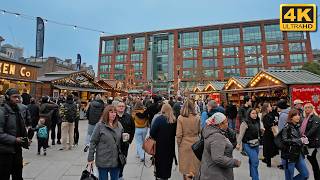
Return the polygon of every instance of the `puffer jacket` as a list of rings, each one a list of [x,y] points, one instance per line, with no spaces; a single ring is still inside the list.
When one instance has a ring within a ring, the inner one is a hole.
[[[8,154],[15,153],[17,149],[15,148],[17,147],[16,142],[17,129],[16,118],[17,118],[16,114],[8,104],[4,103],[0,108],[0,154]],[[21,126],[21,136],[23,137],[27,137],[27,133],[25,124],[25,120],[23,114],[23,110],[19,109],[22,107],[18,106],[19,110],[20,122]]]
[[[305,134],[307,137],[309,141],[308,147],[311,148],[319,148],[320,146],[320,119],[317,115],[313,114],[312,114],[308,121],[306,129]]]
[[[121,146],[121,138],[123,130],[123,128],[120,122],[118,122],[118,127],[116,128],[112,128],[104,123],[105,122],[98,122],[95,128],[91,137],[90,144],[90,146],[88,156],[88,161],[93,161],[95,156],[95,163],[97,167],[102,168],[112,168],[119,167],[118,156],[119,154],[117,146]],[[113,138],[116,138],[116,142],[115,144],[115,139]]]
[[[89,107],[87,111],[87,115],[89,122],[87,122],[91,125],[95,125],[100,119],[100,118],[102,115],[104,109],[104,105],[105,106],[103,101],[101,100],[93,100],[95,101],[91,101]]]
[[[236,161],[232,155],[233,150],[233,146],[227,137],[225,136],[223,131],[214,126],[206,126],[203,131],[204,143],[204,150],[203,152],[200,171],[197,179],[202,180],[210,180],[214,179],[225,180],[234,180],[233,168],[236,167]]]
[[[295,125],[291,123],[287,123],[285,127],[283,129],[281,134],[283,143],[285,146],[285,148],[281,150],[281,158],[289,161],[290,162],[295,162],[300,159],[299,158],[302,153],[303,148],[303,144],[301,140],[300,130],[299,132],[300,127],[299,125]]]
[[[144,109],[138,109],[140,110],[136,109],[138,110],[133,110],[132,114],[132,118],[135,124],[135,127],[138,128],[143,128],[148,127],[148,123],[149,125],[147,117],[143,116]]]

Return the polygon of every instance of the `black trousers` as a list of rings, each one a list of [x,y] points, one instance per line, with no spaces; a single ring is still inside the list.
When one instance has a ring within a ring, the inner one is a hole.
[[[38,138],[38,152],[40,153],[41,148],[45,149],[43,150],[46,151],[47,145],[46,141],[47,143],[47,139],[45,138]]]
[[[57,140],[60,140],[61,138],[61,123],[52,123],[51,130],[51,139],[54,143],[55,142],[56,134],[56,126],[57,128]]]
[[[22,176],[23,162],[22,154],[22,150],[14,154],[0,154],[0,179],[3,180],[8,180],[10,179],[10,175],[12,176],[12,180],[23,180]]]
[[[319,153],[320,153],[319,151],[318,153],[316,148],[312,153],[310,157],[308,154],[307,158],[312,166],[313,171],[314,175],[314,179],[316,180],[320,179],[320,170],[319,165],[317,161],[316,154]]]
[[[74,125],[74,144],[78,144],[79,138],[79,120],[75,120]]]
[[[123,153],[127,158],[128,155],[129,145],[130,144],[127,143],[123,144],[122,149]],[[119,176],[120,178],[124,176],[123,175],[124,166],[122,167],[120,167],[120,171]]]

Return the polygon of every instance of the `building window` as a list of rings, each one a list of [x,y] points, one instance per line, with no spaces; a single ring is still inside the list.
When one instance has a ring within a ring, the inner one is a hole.
[[[142,61],[143,57],[143,54],[131,54],[131,61]]]
[[[186,58],[190,58],[197,57],[197,50],[184,50],[183,53],[183,57]]]
[[[116,58],[116,62],[119,63],[127,61],[126,60],[126,55],[117,55]]]
[[[262,57],[260,56],[246,56],[245,59],[245,64],[248,65],[261,65],[262,63]]]
[[[256,68],[246,68],[246,76],[254,76],[259,72],[259,68],[255,67]]]
[[[245,55],[252,55],[261,54],[261,49],[260,45],[257,45],[253,46],[244,46],[244,51]]]
[[[208,46],[219,45],[219,30],[210,30],[208,31],[203,31],[202,34],[203,46]]]
[[[238,66],[239,64],[239,58],[224,58],[223,61],[224,66]]]
[[[179,47],[198,47],[199,45],[199,32],[189,32],[187,33],[181,33],[179,34],[180,44],[181,46]]]
[[[115,64],[115,71],[125,71],[125,65],[123,64]]]
[[[235,76],[235,77],[240,76],[240,70],[239,69],[231,68],[225,68],[224,71],[224,77],[226,78],[230,77]]]
[[[287,68],[285,67],[280,67],[276,66],[278,67],[268,67],[268,70],[285,70]]]
[[[216,57],[217,55],[217,49],[202,49],[202,57]]]
[[[190,71],[183,71],[182,77],[185,78],[192,78],[193,76],[193,72],[189,70]]]
[[[144,51],[145,47],[145,37],[137,37],[139,38],[135,38],[133,41],[133,45],[132,50],[136,52]]]
[[[210,66],[210,68],[215,67],[217,67],[217,63],[215,59],[203,59],[202,62],[203,67],[209,68]]]
[[[243,42],[252,43],[262,42],[261,41],[261,35],[260,26],[254,26],[252,27],[244,27],[243,30]]]
[[[114,41],[112,40],[108,40],[106,41],[102,41],[101,48],[101,54],[109,54],[113,53],[114,47]]]
[[[100,74],[100,78],[106,79],[110,79],[110,74]]]
[[[302,63],[307,62],[307,58],[306,54],[292,54],[291,53],[290,58],[291,63]]]
[[[128,50],[128,39],[126,38],[124,39],[120,39],[118,40],[117,49],[118,52],[127,52]]]
[[[112,57],[110,56],[101,56],[100,59],[100,63],[106,63],[110,64],[112,59]]]
[[[272,45],[267,45],[267,53],[279,53],[283,52],[283,44],[270,44]]]
[[[183,60],[183,68],[196,68],[197,66],[197,61],[195,60]]]
[[[138,80],[142,80],[143,78],[143,73],[141,72],[134,72],[135,79]]]
[[[283,34],[281,30],[280,32],[280,29],[279,24],[274,24],[276,25],[266,25],[264,26],[265,30],[265,36],[266,36],[265,38],[267,42],[278,41],[282,41],[283,39]]]
[[[300,52],[305,51],[305,43],[289,43],[289,51],[292,52]]]
[[[294,70],[301,70],[302,69],[302,65],[297,65],[295,66],[291,66],[291,69]]]
[[[114,79],[119,80],[125,80],[125,74],[114,74]]]
[[[143,63],[134,63],[132,64],[134,68],[134,71],[141,71],[143,67]]]
[[[304,40],[305,38],[305,32],[287,32],[288,40]]]
[[[268,64],[283,64],[284,62],[284,55],[272,55],[274,56],[269,56],[267,57],[268,61]]]
[[[156,45],[156,51],[159,53],[167,53],[168,51],[168,45],[169,41],[165,39],[161,39],[161,40],[156,41],[155,47]]]
[[[100,72],[110,72],[111,70],[111,65],[100,65]]]
[[[240,29],[238,28],[233,28],[231,29],[223,29],[222,32],[222,43],[225,44],[239,44],[240,42]]]
[[[203,73],[205,77],[209,77],[210,78],[214,77],[214,78],[218,77],[218,70],[214,70],[208,69],[206,70],[204,70]]]
[[[239,53],[239,48],[237,47],[230,47],[228,48],[223,48],[223,56],[237,56]]]

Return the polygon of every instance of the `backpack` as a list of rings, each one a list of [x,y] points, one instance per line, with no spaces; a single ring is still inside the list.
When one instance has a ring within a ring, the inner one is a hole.
[[[38,130],[37,137],[40,138],[45,138],[45,140],[48,136],[47,127],[44,126],[44,127],[39,128]]]
[[[65,121],[72,123],[74,122],[77,117],[77,105],[75,103],[71,104],[65,103],[64,108],[65,106],[64,117]]]

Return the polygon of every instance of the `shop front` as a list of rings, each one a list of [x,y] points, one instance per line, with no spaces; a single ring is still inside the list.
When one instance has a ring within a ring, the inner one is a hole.
[[[109,97],[126,96],[128,95],[128,93],[124,88],[124,84],[122,82],[114,80],[109,80],[101,79],[96,82],[106,91],[104,94],[105,96]]]
[[[40,81],[37,81],[37,70],[39,67],[37,66],[22,62],[17,61],[4,57],[0,57],[0,94],[3,95],[8,88],[15,88],[19,90],[20,94],[26,91],[28,93],[32,96],[36,96],[37,93],[41,94],[41,90],[36,88],[36,84],[40,84]]]

